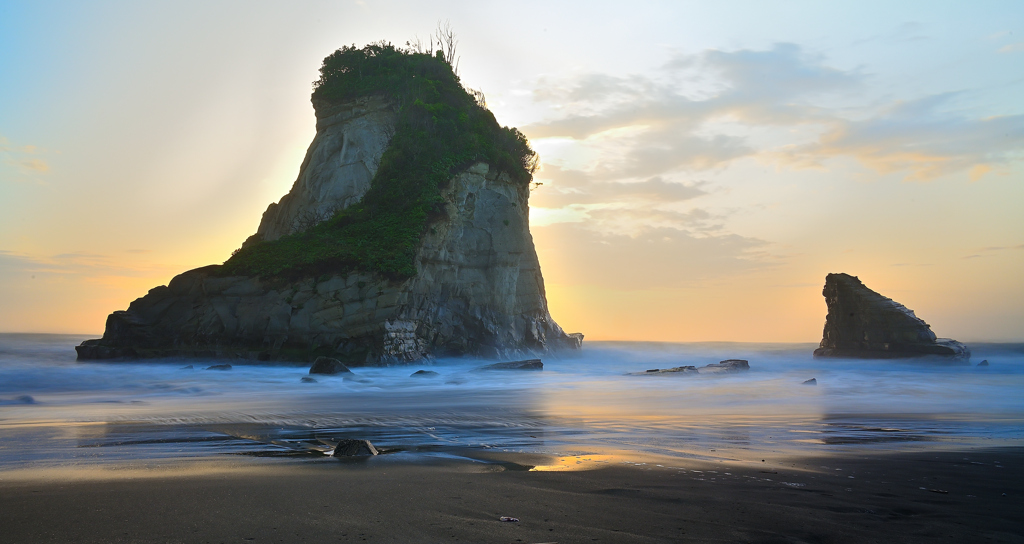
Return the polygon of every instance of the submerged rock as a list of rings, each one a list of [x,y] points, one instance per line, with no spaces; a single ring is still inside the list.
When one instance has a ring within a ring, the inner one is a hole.
[[[729,359],[715,363],[709,364],[699,368],[695,366],[690,365],[664,369],[650,369],[643,372],[630,373],[629,375],[660,375],[664,374],[687,375],[731,373],[740,372],[749,370],[749,364],[747,360],[733,359]]]
[[[192,365],[191,364],[180,368],[180,370],[192,370],[194,369],[194,365]]]
[[[216,370],[223,371],[232,370],[232,365],[228,364],[216,364],[206,368],[206,370]]]
[[[989,361],[986,359],[978,363],[977,366],[989,366]]]
[[[332,454],[332,457],[374,456],[380,454],[369,440],[346,439],[339,441]]]
[[[440,374],[434,371],[424,370],[419,370],[410,375],[410,377],[436,377],[440,375]]]
[[[351,373],[351,370],[339,360],[332,358],[321,356],[316,359],[309,370],[309,374],[335,375],[340,374]]]
[[[857,277],[839,273],[827,275],[823,292],[828,308],[821,346],[813,352],[816,357],[879,358],[936,357],[958,360],[969,360],[970,352],[966,346],[954,340],[936,338],[929,325],[919,318],[908,308],[867,288]]]
[[[698,369],[699,374],[733,373],[745,371],[749,370],[749,364],[747,360],[735,359],[728,359],[718,362],[720,363],[709,364]]]
[[[802,385],[817,385],[817,381],[816,378],[812,378],[802,382]]]
[[[315,379],[308,376],[304,376],[300,378],[300,383],[317,383],[319,382]]]
[[[543,370],[543,364],[541,359],[531,359],[525,360],[490,364],[473,369],[477,371],[498,370]]]

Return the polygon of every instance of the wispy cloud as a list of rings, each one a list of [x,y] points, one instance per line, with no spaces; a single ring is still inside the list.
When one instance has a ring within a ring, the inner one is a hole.
[[[0,250],[0,278],[7,279],[21,275],[67,277],[107,280],[114,278],[141,278],[159,276],[174,272],[181,267],[141,262],[129,262],[106,255],[86,252],[78,252],[44,256]]]
[[[634,236],[622,234],[598,232],[581,224],[562,223],[533,229],[536,237],[543,238],[545,251],[545,277],[550,282],[595,285],[621,290],[682,287],[696,284],[711,279],[729,276],[773,266],[777,261],[766,253],[767,245],[764,241],[731,234],[712,236],[698,236],[684,230],[664,227],[647,229]],[[560,262],[571,263],[571,267],[559,266]]]
[[[38,174],[50,171],[50,165],[44,160],[36,155],[40,154],[41,150],[35,145],[14,146],[7,138],[0,136],[0,162],[14,166],[24,174]]]
[[[673,172],[690,172],[719,168],[741,158],[758,157],[791,168],[821,168],[829,158],[850,157],[881,174],[904,172],[907,180],[926,181],[943,175],[965,172],[975,181],[992,169],[1020,158],[1024,143],[1024,114],[980,117],[955,109],[957,93],[946,93],[878,106],[867,105],[851,108],[821,105],[863,85],[867,76],[858,70],[841,70],[827,66],[823,58],[809,54],[795,44],[778,44],[769,50],[708,51],[695,55],[676,55],[654,76],[613,77],[594,73],[559,82],[542,81],[534,96],[537,101],[557,102],[564,116],[524,127],[530,138],[570,138],[582,145],[609,148],[587,171],[593,178],[608,180],[662,176],[671,179]],[[773,144],[755,143],[750,136],[755,130],[800,128],[818,134],[810,141],[799,141],[791,135]],[[720,129],[726,123],[732,130]]]

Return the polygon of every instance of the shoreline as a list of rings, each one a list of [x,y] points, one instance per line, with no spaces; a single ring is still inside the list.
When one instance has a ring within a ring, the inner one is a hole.
[[[851,542],[1024,542],[1024,525],[1018,519],[1024,488],[1024,446],[994,449],[892,453],[870,452],[799,458],[759,465],[675,459],[672,465],[660,462],[585,464],[593,470],[529,471],[525,467],[560,465],[572,469],[577,461],[599,456],[563,456],[486,452],[488,463],[439,457],[414,463],[394,458],[316,462],[233,460],[209,465],[192,461],[164,468],[116,469],[92,478],[32,478],[11,480],[0,472],[0,542],[295,542],[302,541],[443,542]],[[520,522],[499,522],[501,516],[517,517]]]

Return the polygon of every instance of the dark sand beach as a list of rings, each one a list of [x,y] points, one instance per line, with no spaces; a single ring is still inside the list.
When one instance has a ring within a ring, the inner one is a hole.
[[[332,461],[305,463],[271,461],[199,470],[194,462],[186,470],[122,469],[67,481],[58,470],[32,478],[9,473],[0,484],[0,541],[7,542],[549,542],[750,542],[754,543],[897,542],[1023,542],[1024,449],[1007,449],[851,455],[798,459],[759,466],[651,459],[645,463],[595,462],[593,456],[554,458],[533,455],[495,454],[490,463],[447,461],[426,464],[390,461],[384,456],[359,462]],[[549,464],[586,467],[592,470],[527,471],[526,466]],[[499,522],[501,515],[519,518],[518,522]]]

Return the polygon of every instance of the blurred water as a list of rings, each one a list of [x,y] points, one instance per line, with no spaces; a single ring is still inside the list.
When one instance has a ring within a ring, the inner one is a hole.
[[[916,361],[814,360],[812,344],[703,343],[695,344],[589,342],[580,354],[544,358],[544,371],[481,372],[472,370],[491,361],[471,359],[440,360],[420,365],[355,369],[352,379],[316,376],[318,383],[300,383],[308,366],[235,364],[231,371],[203,370],[218,361],[187,360],[150,362],[78,363],[72,347],[85,338],[73,336],[4,334],[0,336],[0,469],[237,454],[272,456],[321,457],[339,438],[368,438],[380,447],[405,451],[406,455],[495,450],[560,454],[609,451],[737,460],[865,448],[899,450],[938,447],[1020,446],[1024,432],[1024,344],[974,344],[972,365],[939,365]],[[631,376],[626,373],[686,365],[701,366],[728,358],[749,359],[750,371],[732,376]],[[436,371],[437,377],[410,377],[418,368]],[[813,376],[819,385],[801,385]],[[985,358],[989,367],[973,366]]]

